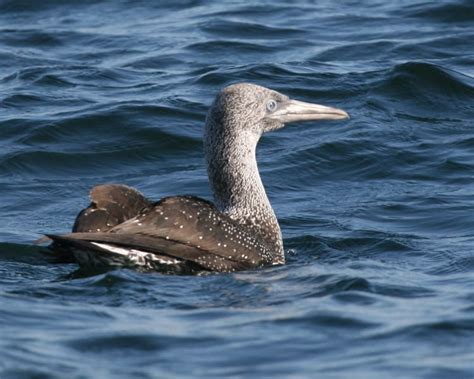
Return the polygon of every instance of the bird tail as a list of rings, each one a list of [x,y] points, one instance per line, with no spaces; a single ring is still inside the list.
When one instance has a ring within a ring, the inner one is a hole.
[[[76,262],[82,267],[90,268],[119,267],[130,266],[130,263],[126,255],[122,255],[111,252],[100,245],[93,242],[61,236],[49,234],[45,236],[54,242],[47,247],[65,262]]]
[[[152,271],[171,274],[193,274],[202,271],[202,268],[192,263],[184,264],[183,260],[157,253],[130,248],[118,245],[111,242],[100,242],[75,238],[74,233],[67,235],[47,235],[45,236],[54,242],[47,247],[61,257],[63,262],[77,262],[82,268],[98,270],[116,268],[132,268],[139,271],[145,272]]]

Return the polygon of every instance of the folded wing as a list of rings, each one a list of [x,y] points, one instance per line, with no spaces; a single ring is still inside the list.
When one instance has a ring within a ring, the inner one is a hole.
[[[271,262],[271,253],[260,239],[254,236],[248,228],[237,223],[226,215],[221,213],[209,202],[193,196],[178,196],[165,198],[153,205],[137,192],[131,192],[126,188],[102,188],[92,190],[92,205],[79,215],[72,233],[60,236],[48,235],[65,250],[69,245],[80,263],[85,258],[78,255],[87,250],[87,256],[94,254],[108,256],[114,251],[128,251],[142,254],[147,260],[156,262],[174,262],[179,265],[191,264],[204,270],[226,272],[261,266]],[[123,199],[126,205],[133,204],[129,213],[119,213],[124,207]],[[130,218],[119,222],[134,213]]]

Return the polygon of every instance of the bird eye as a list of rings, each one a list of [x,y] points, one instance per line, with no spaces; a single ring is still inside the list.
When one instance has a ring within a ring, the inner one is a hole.
[[[276,110],[277,106],[277,102],[274,100],[272,99],[267,102],[267,110],[270,112],[272,112]]]

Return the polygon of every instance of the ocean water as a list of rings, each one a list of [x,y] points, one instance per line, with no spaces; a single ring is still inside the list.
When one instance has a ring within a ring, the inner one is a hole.
[[[473,379],[474,372],[474,4],[471,0],[329,1],[199,1],[47,1],[0,0],[0,378],[406,378]],[[76,264],[55,264],[32,242],[46,232],[68,232],[78,211],[88,204],[88,189],[103,182],[125,183],[136,187],[151,198],[187,193],[210,199],[201,143],[205,113],[220,87],[246,80],[275,89],[295,98],[344,108],[352,115],[348,122],[314,122],[291,126],[262,138],[258,152],[261,175],[283,230],[287,265],[244,272],[201,276],[170,276],[121,270],[98,273],[79,271]]]

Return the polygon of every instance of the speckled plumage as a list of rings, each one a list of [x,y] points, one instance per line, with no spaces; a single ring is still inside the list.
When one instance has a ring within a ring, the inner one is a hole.
[[[91,205],[79,213],[73,228],[73,233],[59,236],[48,235],[53,241],[51,248],[64,254],[72,255],[77,262],[84,266],[123,266],[177,273],[195,273],[203,271],[229,272],[285,262],[282,237],[277,219],[268,199],[259,174],[256,159],[256,146],[263,133],[281,128],[285,122],[325,118],[336,119],[348,117],[345,112],[332,108],[294,101],[279,93],[253,84],[241,83],[224,88],[217,96],[207,115],[204,137],[204,147],[210,184],[214,197],[215,205],[197,197],[189,196],[177,196],[165,198],[153,204],[137,191],[124,185],[107,184],[95,187],[91,192]]]
[[[284,126],[280,123],[266,120],[267,110],[265,106],[268,99],[286,100],[288,98],[276,92],[262,87],[245,84],[238,84],[225,88],[217,98],[208,112],[204,137],[204,147],[210,183],[217,208],[240,224],[250,227],[266,244],[273,252],[273,263],[285,263],[282,236],[277,219],[267,196],[259,174],[256,158],[256,149],[258,141],[264,132],[277,129]]]

